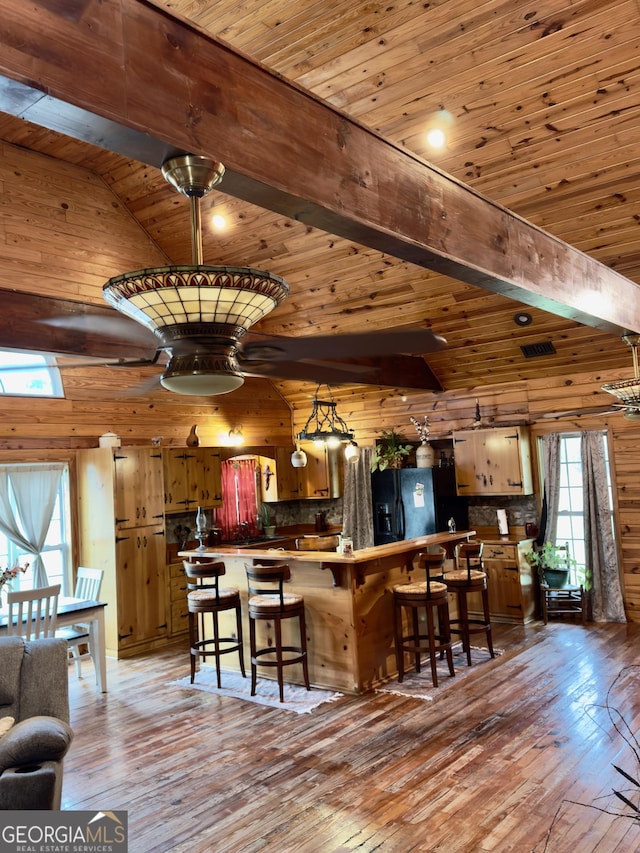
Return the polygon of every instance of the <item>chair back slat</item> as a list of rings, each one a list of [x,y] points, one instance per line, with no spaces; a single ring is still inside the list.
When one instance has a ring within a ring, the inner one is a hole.
[[[432,581],[442,581],[444,577],[444,572],[445,552],[443,548],[440,552],[433,553],[429,552],[420,552],[418,559],[420,568],[424,569],[426,574],[427,592],[429,597],[431,590],[430,585]]]
[[[471,570],[477,570],[484,571],[482,556],[483,550],[483,542],[473,541],[469,541],[458,544],[456,551],[458,568],[466,568],[469,582],[471,579]]]
[[[247,577],[249,597],[254,596],[266,596],[279,597],[281,609],[284,609],[284,583],[290,579],[291,575],[289,565],[282,563],[264,564],[266,565],[245,563],[245,568]]]
[[[198,590],[211,590],[215,591],[216,602],[219,602],[219,578],[226,573],[226,567],[224,561],[210,561],[192,562],[184,560],[183,565],[187,582],[187,592]]]
[[[7,594],[8,612],[7,634],[21,636],[28,640],[32,640],[55,636],[57,617],[58,598],[60,591],[60,584],[36,589],[11,592]]]
[[[76,579],[76,583],[74,591],[74,597],[85,600],[97,601],[103,577],[103,570],[80,566],[77,570]]]

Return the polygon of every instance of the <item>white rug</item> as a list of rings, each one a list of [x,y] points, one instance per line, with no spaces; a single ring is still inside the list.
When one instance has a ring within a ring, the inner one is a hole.
[[[256,695],[251,697],[251,677],[243,678],[240,672],[221,670],[221,689],[217,687],[216,673],[213,667],[203,665],[196,673],[194,683],[191,685],[190,676],[169,683],[169,686],[198,690],[214,694],[240,699],[269,707],[287,710],[300,714],[310,713],[321,704],[339,699],[343,694],[315,688],[309,691],[299,685],[284,683],[284,702],[280,703],[278,685],[276,681],[258,676]]]
[[[459,644],[453,648],[453,657],[455,676],[450,675],[446,659],[437,661],[438,688],[433,686],[430,663],[428,659],[422,661],[420,674],[413,671],[405,675],[402,683],[397,682],[397,678],[378,688],[376,692],[386,692],[428,701],[432,701],[448,688],[456,685],[466,676],[477,671],[477,666],[492,660],[488,649],[472,647],[471,652],[472,667],[468,667],[466,655]],[[497,657],[503,654],[502,650],[494,649],[494,653]]]

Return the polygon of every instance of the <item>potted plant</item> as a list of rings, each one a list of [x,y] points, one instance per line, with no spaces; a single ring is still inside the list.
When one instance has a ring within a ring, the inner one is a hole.
[[[266,503],[260,503],[258,511],[258,522],[263,531],[266,536],[273,536],[275,533],[275,522],[272,516],[271,510]]]
[[[383,471],[389,468],[400,468],[404,457],[408,456],[413,449],[411,444],[407,442],[407,439],[393,430],[383,432],[375,446],[371,462],[371,472],[378,470]]]
[[[567,546],[557,546],[547,540],[541,548],[533,549],[524,555],[529,564],[538,570],[540,581],[553,589],[561,589],[567,584],[571,567],[577,565],[576,561],[570,557]]]

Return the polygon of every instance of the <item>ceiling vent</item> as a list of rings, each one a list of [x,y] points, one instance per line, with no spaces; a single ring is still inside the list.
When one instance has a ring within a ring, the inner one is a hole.
[[[546,341],[540,342],[531,344],[523,345],[520,348],[525,358],[532,358],[551,355],[557,353],[551,341]]]

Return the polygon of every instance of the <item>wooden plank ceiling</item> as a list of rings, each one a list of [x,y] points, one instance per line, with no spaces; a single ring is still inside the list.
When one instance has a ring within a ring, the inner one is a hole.
[[[542,0],[534,5],[522,0],[442,0],[418,5],[410,0],[382,4],[371,0],[245,0],[239,5],[220,0],[167,0],[154,4],[196,24],[471,187],[636,282],[640,282],[640,147],[638,143],[640,63],[637,52],[640,24],[637,0]],[[515,380],[613,370],[631,376],[631,355],[619,337],[438,274],[225,195],[224,184],[203,202],[205,262],[260,267],[284,277],[291,285],[291,297],[256,328],[263,332],[293,336],[385,328],[409,324],[426,325],[448,340],[447,349],[426,359],[445,389],[466,389]],[[87,168],[102,178],[172,263],[187,263],[191,257],[188,203],[167,186],[157,170],[7,115],[0,115],[0,139]],[[520,346],[552,341],[556,354],[526,359]],[[446,145],[439,150],[428,145],[427,132],[435,126],[445,131]],[[212,212],[224,216],[228,227],[222,233],[209,226]],[[88,302],[100,301],[99,278],[83,296]],[[287,397],[300,393],[300,383],[277,383]],[[528,326],[519,326],[513,318],[524,310],[533,318]]]

